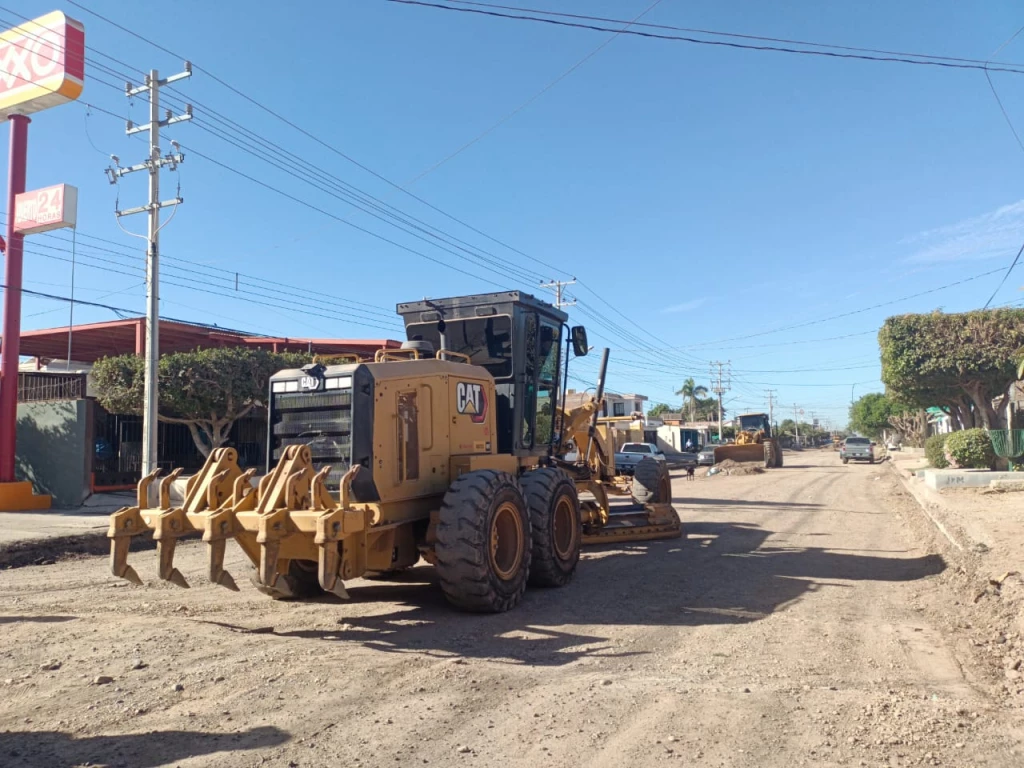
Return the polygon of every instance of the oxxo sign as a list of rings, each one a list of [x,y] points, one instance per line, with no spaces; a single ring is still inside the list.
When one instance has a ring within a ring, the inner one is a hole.
[[[85,54],[84,28],[81,23],[67,17],[63,12],[55,11],[23,24],[0,34],[0,119],[13,114],[27,115],[77,99],[83,90]]]
[[[476,383],[458,382],[456,386],[456,406],[458,413],[470,416],[471,421],[475,423],[484,423],[486,416],[487,403],[482,384]]]

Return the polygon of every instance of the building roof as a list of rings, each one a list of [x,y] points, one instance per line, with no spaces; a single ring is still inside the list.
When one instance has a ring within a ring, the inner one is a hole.
[[[317,339],[261,336],[214,326],[162,319],[160,323],[160,354],[216,347],[250,346],[280,352],[311,352],[317,354],[341,354],[346,353],[371,354],[382,347],[394,348],[400,346],[400,341],[385,339]],[[91,363],[103,357],[128,353],[143,354],[145,342],[145,317],[78,325],[72,328],[72,343],[71,358],[76,361]],[[67,358],[68,352],[68,326],[56,328],[22,331],[20,343],[20,355],[38,358],[42,361]]]

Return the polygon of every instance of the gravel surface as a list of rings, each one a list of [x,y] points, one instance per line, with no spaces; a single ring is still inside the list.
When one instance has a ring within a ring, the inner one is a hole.
[[[831,450],[786,454],[787,467],[757,475],[675,480],[676,505],[687,525],[687,539],[587,548],[573,583],[561,590],[531,590],[520,608],[499,616],[460,615],[445,604],[429,567],[416,567],[397,583],[354,581],[351,601],[273,602],[248,586],[243,559],[236,551],[227,563],[243,589],[237,594],[203,583],[204,553],[201,544],[181,544],[176,564],[194,585],[187,591],[154,580],[137,589],[109,577],[105,559],[94,557],[0,571],[0,766],[126,766],[215,766],[649,766],[1024,766],[1024,731],[1013,663],[1022,646],[991,598],[975,599],[972,567],[943,550],[889,466],[840,465]],[[139,552],[131,560],[145,580],[155,572],[155,553]]]

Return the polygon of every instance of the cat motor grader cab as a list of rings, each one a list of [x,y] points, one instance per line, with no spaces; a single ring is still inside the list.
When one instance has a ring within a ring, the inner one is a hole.
[[[728,459],[738,462],[763,462],[764,468],[781,468],[783,464],[783,453],[777,438],[773,436],[768,413],[749,413],[737,416],[737,431],[735,444],[714,447],[714,458],[716,464]]]
[[[232,447],[213,450],[202,470],[187,480],[181,504],[171,504],[171,486],[181,470],[159,479],[159,470],[140,480],[136,505],[113,513],[110,523],[112,573],[141,585],[127,559],[132,538],[151,531],[157,544],[159,577],[185,588],[189,584],[173,563],[177,540],[199,534],[207,546],[209,579],[231,590],[239,589],[225,566],[225,544],[232,538],[256,568],[252,580],[258,589],[276,598],[299,598],[322,590],[347,598],[344,582],[367,574],[385,578],[424,559],[436,567],[446,599],[461,609],[486,612],[506,611],[518,603],[527,585],[562,586],[572,579],[582,541],[679,536],[682,530],[672,504],[666,470],[641,476],[636,507],[612,515],[608,494],[629,494],[629,479],[615,476],[613,451],[596,423],[607,358],[605,350],[597,398],[568,412],[562,407],[570,351],[582,356],[588,352],[585,328],[567,328],[567,314],[525,293],[507,292],[398,304],[409,338],[400,349],[378,350],[373,362],[317,363],[275,374],[270,380],[267,473],[257,480],[253,469],[242,471]],[[577,448],[574,461],[564,457],[569,446]]]

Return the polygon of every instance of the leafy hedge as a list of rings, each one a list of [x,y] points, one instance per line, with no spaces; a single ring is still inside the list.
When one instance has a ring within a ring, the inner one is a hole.
[[[986,429],[975,428],[956,432],[949,434],[945,444],[945,450],[959,468],[991,469],[995,466],[995,455],[989,435]]]
[[[945,443],[950,434],[936,434],[926,440],[925,445],[925,454],[929,463],[933,468],[942,469],[947,468],[949,464],[945,456]]]

